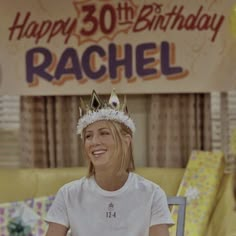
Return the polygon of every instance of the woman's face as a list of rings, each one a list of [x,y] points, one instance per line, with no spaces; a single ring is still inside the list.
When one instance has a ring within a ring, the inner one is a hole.
[[[95,168],[98,167],[115,165],[114,155],[115,149],[115,142],[110,129],[107,124],[107,121],[97,121],[90,125],[85,129],[84,137],[85,151],[89,159],[93,164]]]

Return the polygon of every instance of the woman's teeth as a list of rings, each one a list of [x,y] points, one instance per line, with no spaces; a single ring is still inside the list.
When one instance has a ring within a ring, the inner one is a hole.
[[[101,150],[92,152],[93,154],[93,155],[97,156],[95,155],[99,155],[105,153],[105,151],[104,150]]]

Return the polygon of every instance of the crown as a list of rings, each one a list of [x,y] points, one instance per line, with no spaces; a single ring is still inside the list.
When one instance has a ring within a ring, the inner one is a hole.
[[[132,134],[134,134],[135,130],[135,126],[133,121],[128,114],[128,113],[126,97],[125,95],[123,104],[121,104],[119,99],[114,89],[112,91],[108,102],[104,102],[97,94],[94,89],[91,96],[90,104],[89,105],[84,103],[83,99],[81,97],[80,108],[80,118],[77,125],[77,133],[81,135],[84,128],[93,123],[100,120],[110,120],[118,122],[123,124],[131,130]]]

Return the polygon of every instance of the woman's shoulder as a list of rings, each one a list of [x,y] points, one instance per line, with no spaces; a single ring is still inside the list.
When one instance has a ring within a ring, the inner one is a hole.
[[[134,173],[132,173],[134,181],[135,181],[135,185],[140,188],[144,188],[151,191],[161,190],[161,187],[156,183],[138,174]]]
[[[90,178],[84,177],[81,178],[76,180],[74,180],[63,185],[59,190],[59,191],[64,193],[76,191],[79,191],[83,186],[89,179]]]

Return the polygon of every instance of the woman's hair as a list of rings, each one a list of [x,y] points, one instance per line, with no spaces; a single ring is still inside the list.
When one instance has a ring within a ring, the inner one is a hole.
[[[130,143],[128,148],[126,147],[127,143],[126,144],[125,137],[126,135],[130,135],[132,138],[132,133],[130,129],[124,125],[115,121],[111,121],[110,120],[106,121],[108,128],[109,128],[114,139],[115,144],[115,158],[121,158],[119,170],[118,168],[118,174],[125,170],[127,172],[134,171],[135,167],[133,155],[133,151],[132,140]],[[88,177],[89,177],[95,174],[95,169],[91,161],[89,161]],[[83,144],[85,141],[84,136],[85,130],[84,128],[82,136]],[[84,150],[84,154],[86,157],[86,154]]]

